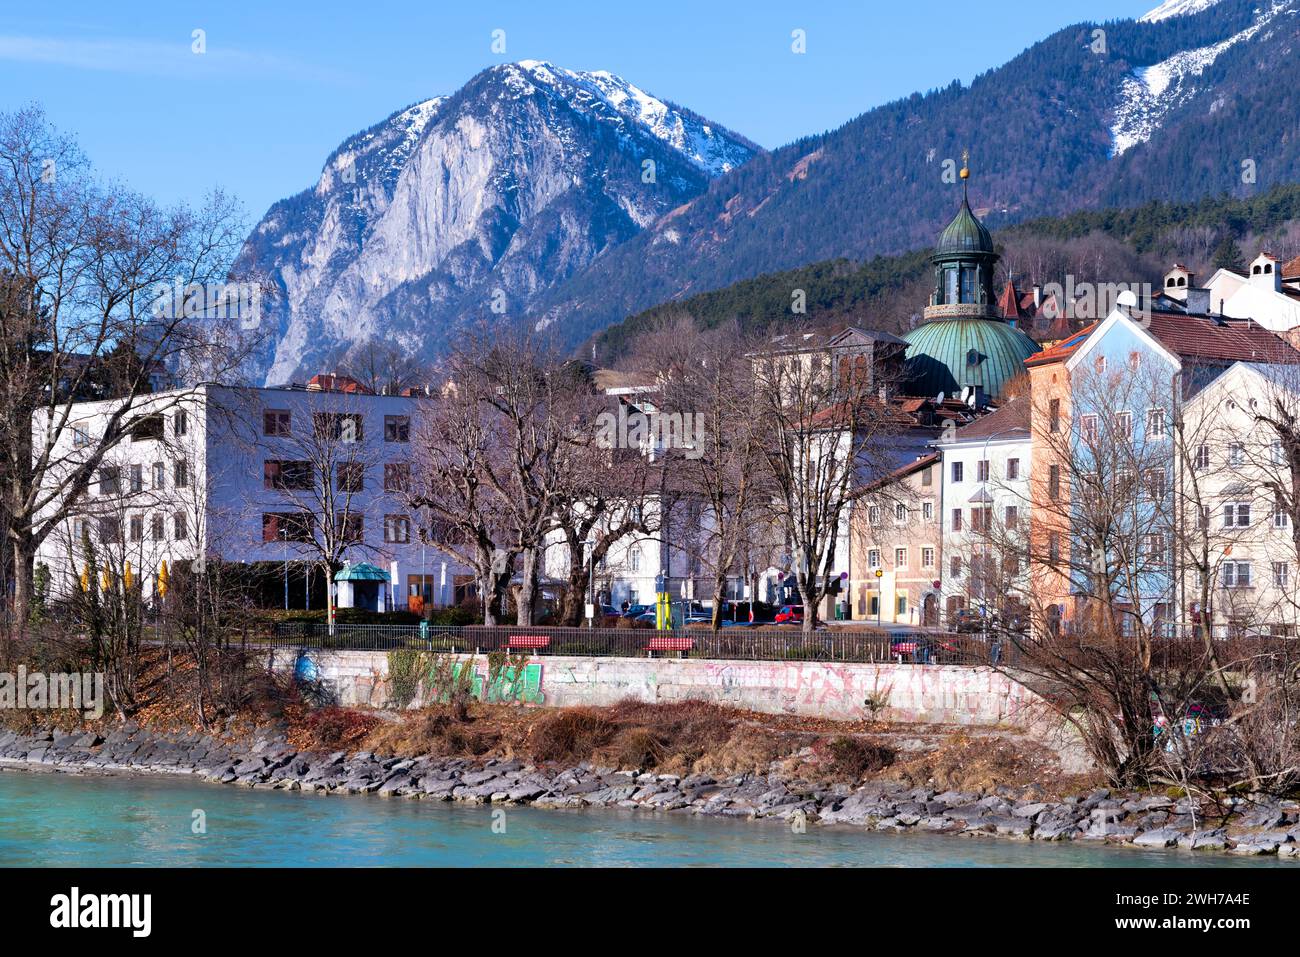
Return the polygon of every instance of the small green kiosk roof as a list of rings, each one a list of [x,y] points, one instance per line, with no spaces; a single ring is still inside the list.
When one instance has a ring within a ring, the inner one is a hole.
[[[335,582],[350,581],[378,581],[387,582],[389,578],[389,573],[370,563],[362,562],[355,564],[346,564],[334,577]]]

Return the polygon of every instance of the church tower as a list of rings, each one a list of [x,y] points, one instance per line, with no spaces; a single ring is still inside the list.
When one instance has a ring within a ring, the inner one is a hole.
[[[934,288],[923,314],[925,322],[904,337],[910,345],[906,353],[910,392],[917,396],[958,395],[969,386],[991,399],[1001,395],[1007,382],[1024,371],[1023,361],[1038,351],[1038,345],[1021,331],[1007,324],[999,315],[993,290],[994,274],[999,259],[989,230],[977,219],[969,204],[969,159],[961,171],[963,199],[956,216],[942,232],[931,258],[934,271]]]

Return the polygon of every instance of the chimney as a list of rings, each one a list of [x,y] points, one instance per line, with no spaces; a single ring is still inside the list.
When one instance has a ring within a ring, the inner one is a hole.
[[[1041,307],[1042,301],[1042,286],[1035,284],[1032,289],[1034,306],[1036,311]]]
[[[1211,292],[1208,288],[1190,287],[1186,291],[1185,307],[1188,315],[1209,315],[1211,306]]]
[[[1267,252],[1262,251],[1249,266],[1249,281],[1252,286],[1263,288],[1276,292],[1280,292],[1282,287],[1280,263],[1278,259]]]

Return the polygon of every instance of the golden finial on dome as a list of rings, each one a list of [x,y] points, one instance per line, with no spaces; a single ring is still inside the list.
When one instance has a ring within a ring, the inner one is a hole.
[[[960,172],[961,179],[966,180],[970,178],[969,159],[969,149],[964,149],[962,154],[963,162],[963,166]]]

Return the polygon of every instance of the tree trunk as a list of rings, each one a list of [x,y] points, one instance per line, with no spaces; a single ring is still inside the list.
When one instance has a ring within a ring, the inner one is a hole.
[[[726,574],[719,573],[715,575],[713,594],[713,609],[711,627],[714,632],[719,631],[721,627],[723,606],[726,584]]]
[[[21,636],[25,634],[31,607],[35,558],[35,548],[31,546],[30,536],[21,536],[13,541],[13,616],[11,626],[13,636]]]
[[[537,586],[538,549],[531,547],[523,550],[522,555],[521,581],[517,603],[517,624],[523,626],[529,626],[533,625],[534,608]]]

